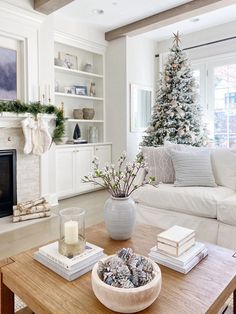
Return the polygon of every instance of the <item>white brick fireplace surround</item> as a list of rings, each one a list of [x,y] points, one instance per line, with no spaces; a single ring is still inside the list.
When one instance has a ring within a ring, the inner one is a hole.
[[[24,142],[24,138],[23,133],[21,128],[0,128],[0,150],[9,149],[17,149],[17,201],[19,202],[31,200],[36,198],[40,196],[40,157],[31,154],[26,156],[23,152]]]
[[[49,241],[52,241],[58,238],[59,225],[58,216],[53,214],[51,217],[17,223],[12,223],[12,218],[11,216],[0,218],[0,259],[10,256],[35,246],[41,245]],[[17,149],[17,201],[20,202],[34,199],[40,196],[40,157],[31,154],[26,156],[23,152],[24,142],[24,138],[22,130],[20,127],[5,127],[7,128],[0,127],[0,150],[9,149]]]

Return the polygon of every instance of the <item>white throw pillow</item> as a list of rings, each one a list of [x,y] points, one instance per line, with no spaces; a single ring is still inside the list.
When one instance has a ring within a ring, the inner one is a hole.
[[[148,172],[148,176],[152,176],[155,177],[155,183],[157,184],[161,182],[164,183],[174,183],[175,176],[174,175],[174,169],[172,163],[171,156],[167,153],[165,148],[162,146],[160,147],[142,147],[142,151],[144,155],[145,161],[147,162],[149,171]]]
[[[225,148],[216,148],[212,150],[212,156],[211,154],[213,171],[214,172],[215,178],[217,184],[223,186],[236,190],[236,151]]]
[[[208,150],[195,150],[188,152],[186,151],[182,152],[174,150],[170,150],[171,157],[173,164],[175,172],[175,180],[174,185],[178,187],[189,186],[202,186],[215,187],[216,185],[212,169],[210,151]]]

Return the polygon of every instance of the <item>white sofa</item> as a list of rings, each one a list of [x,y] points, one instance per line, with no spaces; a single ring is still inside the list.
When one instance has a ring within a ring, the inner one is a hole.
[[[133,196],[137,204],[137,218],[139,222],[157,226],[163,229],[168,228],[176,224],[194,229],[198,239],[203,240],[236,250],[236,151],[231,156],[231,161],[225,158],[227,151],[222,152],[218,149],[217,154],[217,158],[222,155],[222,160],[213,164],[213,172],[217,182],[222,183],[216,187],[176,187],[170,183],[162,183],[157,187],[147,185],[138,189]],[[166,161],[163,162],[162,171],[167,166]],[[222,182],[226,184],[228,186],[223,186]],[[233,188],[235,183],[235,190]],[[235,163],[233,158],[235,157]]]

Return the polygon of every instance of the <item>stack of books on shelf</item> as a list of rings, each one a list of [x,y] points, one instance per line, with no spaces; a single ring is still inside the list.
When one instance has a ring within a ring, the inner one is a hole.
[[[103,249],[97,246],[87,242],[84,252],[72,258],[69,258],[63,255],[58,252],[58,242],[55,242],[42,247],[38,251],[34,253],[34,259],[53,271],[62,277],[69,281],[75,280],[75,279],[92,270],[93,266],[102,258],[105,256]]]
[[[208,251],[206,247],[203,243],[197,242],[195,240],[195,231],[190,229],[178,226],[174,226],[169,229],[157,235],[157,245],[150,250],[149,257],[156,262],[160,264],[175,270],[182,273],[186,274],[204,258],[208,255]]]

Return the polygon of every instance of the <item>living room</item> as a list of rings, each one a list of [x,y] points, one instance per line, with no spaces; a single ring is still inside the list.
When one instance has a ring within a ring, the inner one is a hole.
[[[0,4],[0,235],[0,314],[17,313],[160,313],[236,313],[236,71],[235,0],[181,0],[169,1],[113,0],[62,0],[3,0]]]

